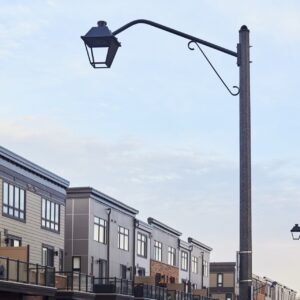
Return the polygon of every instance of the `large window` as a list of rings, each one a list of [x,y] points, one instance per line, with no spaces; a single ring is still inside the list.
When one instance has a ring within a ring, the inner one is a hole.
[[[158,241],[155,241],[154,246],[154,256],[155,260],[160,261],[162,261],[162,243]]]
[[[42,265],[44,266],[48,266],[53,267],[54,265],[54,247],[46,245],[43,245],[42,248]]]
[[[118,229],[118,248],[127,251],[129,251],[129,230],[123,227],[119,226]]]
[[[192,256],[192,273],[198,273],[198,258],[194,256]]]
[[[49,200],[43,199],[42,200],[42,221],[41,223],[43,228],[53,231],[57,232],[59,231],[60,213],[60,205]]]
[[[141,256],[146,258],[147,256],[147,236],[143,234],[139,233],[137,235],[137,255]]]
[[[218,273],[217,276],[217,287],[222,287],[223,285],[223,273]]]
[[[22,189],[11,184],[4,182],[3,185],[3,214],[6,215],[10,216],[17,219],[24,220],[25,218],[25,191]]]
[[[168,264],[174,266],[176,265],[176,252],[175,248],[169,246],[168,249]]]
[[[189,270],[188,269],[188,253],[184,251],[181,251],[181,269],[185,271]]]
[[[101,243],[106,244],[107,242],[107,221],[97,217],[94,217],[94,240]]]

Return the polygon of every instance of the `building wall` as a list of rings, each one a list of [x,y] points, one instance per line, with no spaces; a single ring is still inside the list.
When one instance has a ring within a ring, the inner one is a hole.
[[[150,261],[151,276],[155,276],[158,273],[162,274],[160,275],[165,275],[165,280],[167,281],[167,276],[168,278],[173,277],[175,278],[175,282],[178,283],[179,275],[179,270],[177,267],[171,266],[167,264],[163,263],[153,260]],[[168,281],[169,283],[170,281],[168,279]]]
[[[222,273],[223,275],[223,287],[234,287],[235,285],[235,277],[234,273],[228,272],[218,272],[216,273],[211,273],[210,276],[210,287],[217,287],[217,275],[218,273]]]
[[[41,264],[42,260],[42,244],[46,244],[54,247],[55,251],[60,249],[64,249],[65,211],[65,206],[60,205],[60,233],[55,233],[41,228],[41,213],[42,197],[36,193],[26,190],[26,218],[25,222],[19,221],[2,215],[3,191],[3,181],[0,177],[0,227],[1,237],[4,237],[4,229],[6,229],[9,234],[23,238],[22,239],[22,246],[30,245],[30,251],[29,256],[30,262]],[[58,270],[59,260],[58,256],[54,256],[54,265]]]
[[[119,210],[109,206],[93,198],[88,197],[84,198],[80,198],[68,197],[66,203],[66,253],[67,251],[66,266],[67,270],[72,270],[72,256],[81,256],[81,272],[88,274],[92,274],[97,277],[104,276],[99,274],[99,260],[103,260],[107,261],[107,245],[94,240],[94,217],[98,217],[107,221],[110,225],[109,252],[109,276],[121,278],[121,265],[127,266],[127,279],[132,278],[134,247],[134,217]],[[126,227],[129,231],[129,252],[118,248],[118,226]],[[108,215],[107,208],[111,208],[110,220],[108,220]]]

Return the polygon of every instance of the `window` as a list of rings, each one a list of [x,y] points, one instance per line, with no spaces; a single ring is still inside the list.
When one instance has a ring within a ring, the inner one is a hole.
[[[129,251],[129,230],[123,227],[119,226],[118,229],[118,248],[127,251]]]
[[[217,276],[217,287],[222,287],[223,285],[223,273],[218,273]]]
[[[198,273],[198,258],[194,256],[192,256],[192,273]]]
[[[97,217],[94,217],[94,240],[101,243],[106,244],[107,242],[107,221]]]
[[[232,294],[230,293],[226,293],[226,300],[232,300]]]
[[[137,255],[141,256],[146,258],[147,256],[147,236],[143,234],[139,233],[137,235]]]
[[[4,182],[3,185],[3,214],[6,215],[10,216],[17,219],[24,220],[25,218],[25,190],[8,183]]]
[[[121,279],[127,279],[127,266],[126,265],[122,265],[121,263]]]
[[[11,235],[6,235],[5,240],[4,239],[6,246],[11,247],[21,247],[21,239],[22,238]]]
[[[162,261],[162,243],[157,241],[155,241],[154,246],[154,256],[155,260],[160,261]]]
[[[207,261],[203,261],[203,269],[204,267],[203,274],[204,276],[208,277],[208,262]]]
[[[189,270],[188,269],[188,253],[184,251],[181,251],[181,269],[185,271]]]
[[[43,198],[42,201],[42,221],[41,223],[43,228],[53,231],[57,232],[59,231],[60,211],[60,205],[49,200],[47,200]]]
[[[168,264],[174,266],[175,266],[176,262],[175,260],[176,258],[176,252],[175,248],[169,246],[168,249]]]
[[[81,268],[81,257],[79,256],[73,256],[72,259],[72,270],[76,272],[80,272]]]
[[[52,246],[44,245],[42,247],[42,265],[44,266],[48,266],[53,267],[54,265],[54,248]]]
[[[145,276],[146,272],[145,268],[139,267],[138,270],[138,276]]]

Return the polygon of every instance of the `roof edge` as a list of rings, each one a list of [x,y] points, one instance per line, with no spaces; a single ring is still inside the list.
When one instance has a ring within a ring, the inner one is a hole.
[[[178,236],[178,237],[182,235],[182,233],[176,230],[161,222],[151,217],[147,218],[148,224],[155,225],[166,231],[167,231],[172,234]]]
[[[214,249],[210,247],[209,246],[202,243],[196,240],[191,237],[188,237],[188,242],[198,246],[202,248],[203,248],[208,251],[212,251]]]

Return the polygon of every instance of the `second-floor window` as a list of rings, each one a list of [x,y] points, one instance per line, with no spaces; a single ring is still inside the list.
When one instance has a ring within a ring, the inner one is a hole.
[[[203,262],[203,266],[204,270],[203,271],[203,275],[206,277],[208,277],[208,262],[204,260]]]
[[[160,261],[162,261],[162,243],[158,241],[155,241],[154,246],[154,256],[155,260]]]
[[[189,270],[188,269],[188,253],[184,251],[181,251],[181,269],[185,271]]]
[[[192,262],[191,269],[192,273],[198,273],[198,258],[194,256],[192,256],[192,260],[191,264]]]
[[[217,276],[217,287],[222,287],[223,285],[223,273],[218,273]]]
[[[127,251],[129,251],[129,230],[123,227],[119,226],[118,229],[118,248]]]
[[[42,228],[57,232],[59,231],[59,227],[60,217],[59,218],[60,213],[60,209],[59,204],[53,202],[47,199],[42,198],[42,220],[41,222]]]
[[[107,242],[107,221],[103,219],[96,217],[94,217],[94,240],[101,243],[106,244]]]
[[[147,236],[143,234],[139,233],[137,235],[137,255],[144,257],[147,257]]]
[[[176,265],[176,252],[175,248],[169,246],[168,249],[168,264],[174,266]]]
[[[25,191],[22,189],[11,184],[4,182],[3,185],[3,214],[6,215],[22,220],[26,219],[25,218]]]

